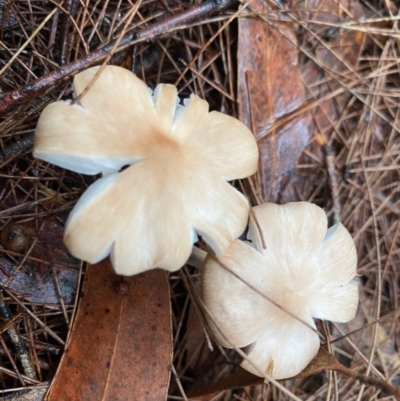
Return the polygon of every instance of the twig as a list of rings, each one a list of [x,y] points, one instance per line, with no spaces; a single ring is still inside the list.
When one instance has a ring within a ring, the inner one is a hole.
[[[339,187],[335,165],[335,161],[334,152],[332,148],[328,144],[322,134],[318,134],[316,138],[317,143],[321,146],[325,157],[328,174],[329,180],[329,185],[333,202],[333,223],[336,224],[341,221],[341,212],[339,191]]]
[[[47,74],[33,82],[20,88],[5,94],[0,100],[0,115],[3,115],[12,109],[37,97],[55,85],[72,76],[79,71],[104,59],[112,50],[116,42],[115,39],[108,44],[82,58],[75,61]],[[128,33],[120,39],[120,43],[117,51],[121,51],[127,47],[157,37],[159,37],[175,29],[182,28],[191,21],[224,9],[236,3],[238,0],[208,0],[205,3],[173,16],[168,17],[148,27],[141,30],[137,33]]]
[[[18,156],[30,150],[31,149],[34,142],[34,134],[30,133],[21,138],[20,140],[9,145],[4,148],[4,153],[3,151],[4,157],[0,153],[0,164],[4,163],[7,160],[16,156]]]
[[[4,324],[0,326],[0,335],[2,334],[10,328],[16,321],[20,319],[23,314],[24,313],[20,312],[19,313],[15,315],[9,320],[5,322],[4,323]],[[1,309],[1,304],[0,307]]]
[[[374,377],[367,376],[363,374],[354,371],[342,365],[341,366],[334,369],[334,370],[357,380],[361,383],[365,385],[370,385],[382,390],[385,393],[397,397],[400,401],[400,389],[388,383],[381,379]]]
[[[190,284],[188,278],[190,275],[186,266],[180,271],[180,272],[184,285],[187,290],[193,306],[198,317],[201,323],[206,340],[208,348],[212,353],[213,347],[207,329],[206,330],[207,325],[205,321],[204,316],[200,311],[198,299],[200,299],[200,295],[196,293],[197,297],[196,299],[195,292],[191,289],[195,287]]]
[[[26,348],[17,331],[13,325],[7,329],[10,339],[13,344],[18,357],[21,362],[24,372],[26,376],[32,379],[37,380],[37,375]],[[5,302],[3,293],[4,292],[0,291],[0,319],[5,322],[11,321],[12,317],[11,312]]]
[[[376,244],[377,262],[377,270],[376,274],[377,278],[376,292],[376,307],[374,320],[380,319],[381,307],[382,281],[382,273],[380,253],[378,225],[376,215],[376,210],[372,195],[369,175],[367,175],[364,170],[364,176],[371,208],[374,230]],[[368,365],[366,373],[366,376],[368,376],[373,365],[373,359],[377,347],[378,331],[377,329],[378,323],[372,327],[372,342]],[[391,392],[391,387],[388,383],[388,387],[383,389],[390,395],[394,395],[400,399],[400,390],[395,389]],[[362,400],[361,399],[365,384],[373,384],[366,379],[361,388],[356,401]],[[363,157],[361,151],[361,163],[363,170],[365,167]]]
[[[11,370],[8,369],[3,367],[4,366],[0,366],[0,372],[12,377],[17,378],[17,374]],[[41,384],[38,380],[33,379],[27,376],[21,375],[22,379],[23,377],[24,382],[29,383],[34,385]]]
[[[69,41],[69,37],[68,32],[71,20],[75,17],[78,9],[78,0],[67,0],[65,3],[65,8],[67,12],[62,14],[61,20],[60,35],[59,45],[60,49],[60,64],[65,65],[67,61],[67,55],[66,57]]]
[[[2,337],[0,337],[0,344],[8,358],[8,359],[12,366],[17,378],[18,378],[21,384],[21,385],[25,386],[25,383],[21,375],[14,359],[10,353]]]
[[[172,363],[171,368],[172,372],[178,387],[181,394],[183,398],[183,400],[188,401],[188,399],[183,388],[178,375],[175,368],[173,364]]]
[[[4,287],[3,289],[19,306],[36,321],[42,328],[58,342],[62,345],[65,345],[65,341],[64,341],[54,332],[45,324],[28,308],[15,296],[9,291]]]

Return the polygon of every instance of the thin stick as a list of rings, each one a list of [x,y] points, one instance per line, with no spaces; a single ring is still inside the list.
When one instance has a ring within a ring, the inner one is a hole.
[[[35,380],[37,380],[36,372],[26,348],[17,330],[13,324],[7,329],[10,339],[13,344],[18,357],[24,370],[25,375]],[[5,302],[3,293],[4,292],[0,291],[0,319],[6,323],[12,319],[11,315],[11,311],[9,310],[8,306]]]
[[[379,241],[378,223],[377,223],[375,206],[371,192],[371,188],[370,184],[369,177],[364,170],[364,176],[371,208],[374,230],[376,244],[377,262],[377,270],[376,275],[377,275],[376,298],[376,308],[375,313],[374,320],[378,320],[380,318],[381,304],[382,284],[381,271],[381,263]],[[371,368],[375,366],[373,366],[373,360],[377,345],[377,341],[378,329],[377,331],[378,324],[374,324],[372,328],[372,341],[370,354],[367,368],[366,373],[366,378],[370,374]],[[358,394],[357,401],[361,400],[365,384],[369,384],[373,383],[367,380],[364,382],[360,380],[363,384]],[[397,393],[390,392],[391,386],[384,390],[389,393],[387,394],[395,395],[400,398],[400,390],[397,391]],[[361,164],[363,169],[365,168],[363,159],[361,151]]]
[[[6,93],[0,100],[0,115],[3,115],[15,107],[34,99],[61,82],[69,78],[83,69],[100,62],[111,52],[116,42],[115,39],[108,44],[82,58],[75,61],[47,74],[35,81],[13,91]],[[137,44],[156,37],[159,37],[173,31],[184,28],[186,24],[195,19],[198,19],[214,12],[222,10],[236,3],[238,0],[208,0],[205,3],[173,16],[168,17],[136,33],[129,32],[120,39],[120,43],[117,52],[122,50],[132,45]]]

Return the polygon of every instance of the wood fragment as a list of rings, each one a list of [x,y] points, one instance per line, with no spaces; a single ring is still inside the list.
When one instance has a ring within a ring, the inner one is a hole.
[[[2,155],[0,151],[0,165],[11,158],[22,155],[27,152],[32,148],[34,141],[34,132],[29,134],[25,135],[19,140],[5,147]]]
[[[7,331],[9,335],[15,349],[17,356],[20,361],[26,376],[32,379],[37,380],[37,375],[29,354],[17,330],[14,325],[8,327]],[[0,320],[6,323],[12,320],[12,315],[10,310],[4,299],[3,291],[0,291]]]

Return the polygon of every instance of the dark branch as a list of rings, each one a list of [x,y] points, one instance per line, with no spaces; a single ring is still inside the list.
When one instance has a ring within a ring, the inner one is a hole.
[[[91,65],[101,62],[111,51],[115,44],[115,40],[82,58],[75,61],[47,74],[33,82],[25,86],[5,94],[0,100],[0,115],[3,115],[12,109],[37,97],[52,87],[69,78],[81,70]],[[204,3],[181,13],[166,18],[136,33],[127,33],[120,42],[117,51],[121,51],[128,46],[161,36],[192,21],[224,9],[236,3],[238,0],[209,0]]]

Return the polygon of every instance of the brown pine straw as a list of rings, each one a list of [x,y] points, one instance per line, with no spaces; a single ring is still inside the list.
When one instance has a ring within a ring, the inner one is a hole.
[[[223,391],[214,400],[381,400],[395,399],[386,395],[383,383],[398,387],[400,383],[400,329],[399,325],[400,245],[400,128],[398,90],[400,85],[399,62],[399,3],[380,0],[354,1],[334,0],[328,11],[316,0],[303,2],[267,2],[276,12],[259,16],[272,26],[279,20],[292,27],[295,39],[287,37],[298,49],[307,98],[303,106],[268,121],[267,134],[306,113],[312,113],[313,123],[310,141],[281,197],[282,202],[306,200],[324,207],[331,221],[340,220],[352,234],[357,247],[360,301],[357,317],[347,325],[318,324],[318,330],[338,360],[346,367],[335,373],[324,372],[310,377]],[[139,3],[116,0],[104,2],[71,0],[66,2],[4,2],[0,4],[0,113],[0,230],[10,222],[28,226],[39,239],[23,253],[0,248],[0,271],[12,278],[6,266],[18,267],[18,274],[28,274],[33,265],[36,283],[43,279],[43,272],[48,270],[53,281],[61,271],[79,271],[79,265],[67,259],[49,259],[49,253],[37,253],[41,230],[48,230],[49,222],[62,224],[78,198],[93,180],[34,160],[30,152],[37,118],[47,104],[60,98],[71,98],[71,76],[85,67],[109,57],[111,62],[130,68],[153,88],[160,82],[177,83],[182,98],[194,92],[209,101],[211,109],[237,116],[236,73],[240,56],[236,54],[238,37],[237,20],[245,3],[217,2],[144,1],[132,12]],[[58,280],[55,291],[58,303],[29,299],[36,285],[21,292],[6,287],[3,301],[12,315],[0,330],[0,398],[38,385],[46,388],[57,367],[60,349],[67,338],[77,300],[64,301],[64,282]],[[199,270],[191,267],[170,276],[174,339],[174,361],[169,400],[186,400],[191,389],[229,376],[242,358],[235,351],[223,349],[209,340],[209,333],[202,317],[205,312],[199,297]],[[11,338],[6,332],[14,327],[36,376],[27,374],[20,363]],[[258,199],[257,188],[244,182],[236,184],[252,199]],[[305,78],[310,64],[314,69],[311,81]],[[250,2],[246,9],[252,13]]]

